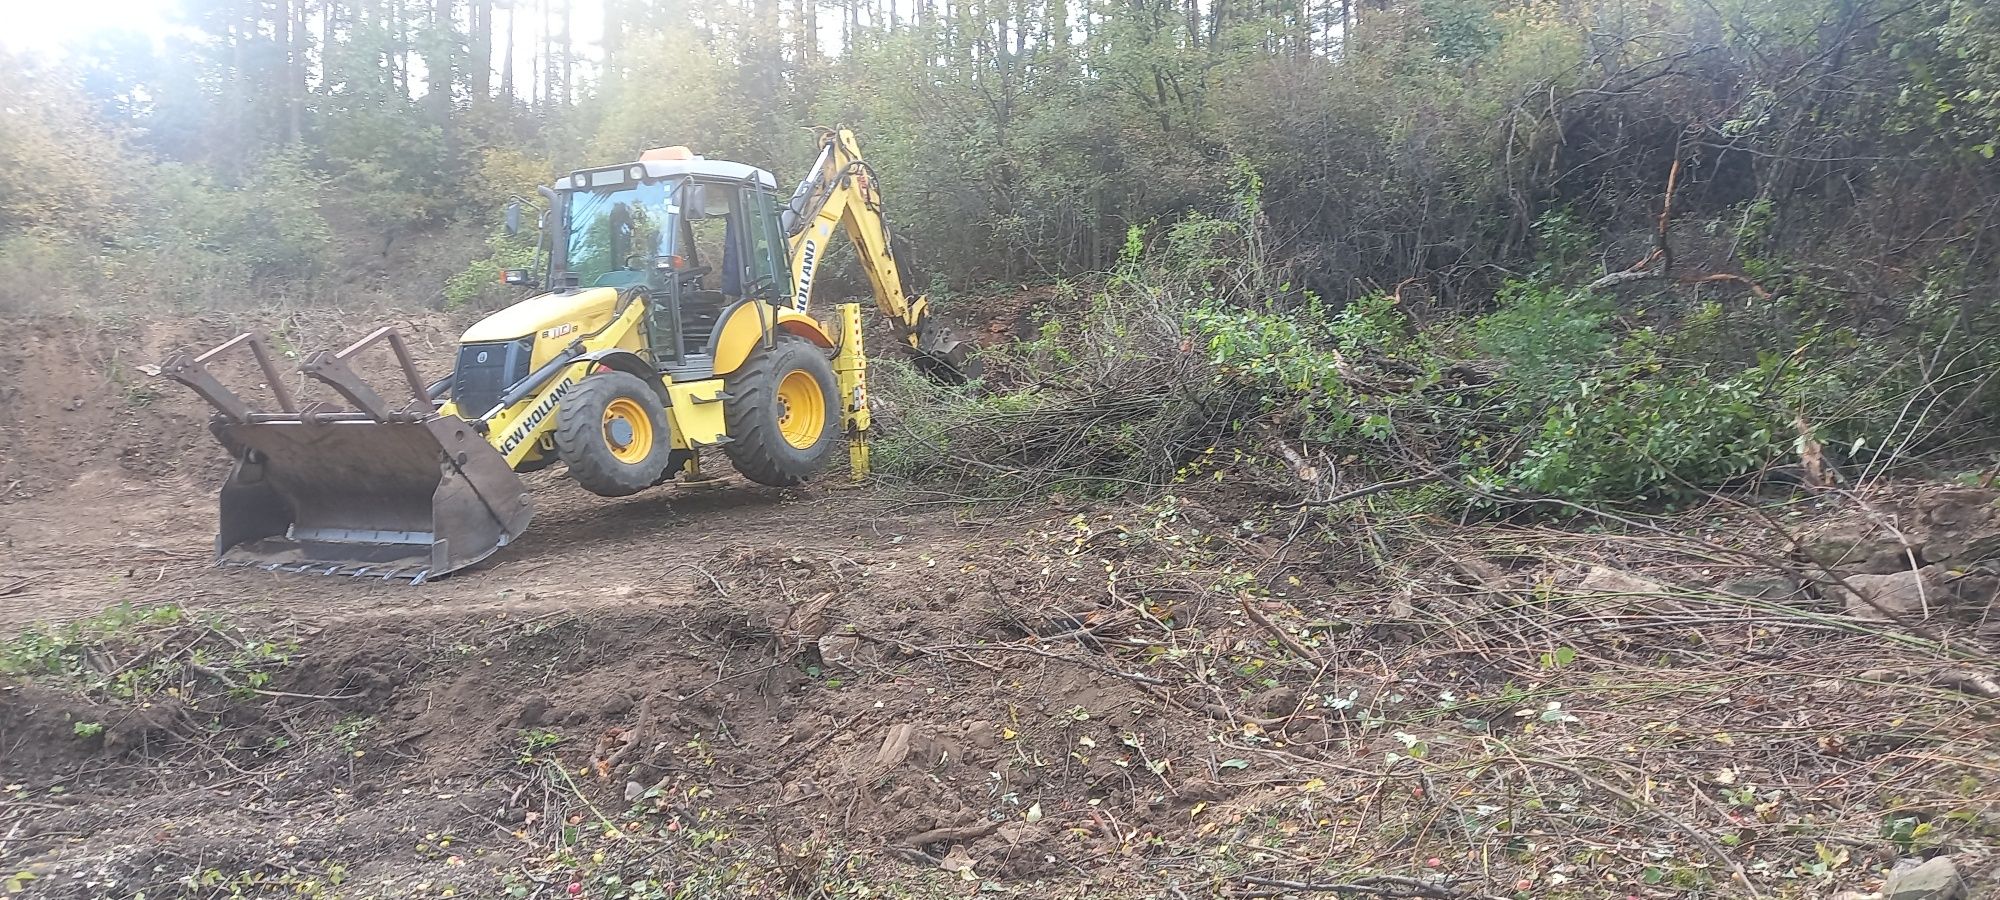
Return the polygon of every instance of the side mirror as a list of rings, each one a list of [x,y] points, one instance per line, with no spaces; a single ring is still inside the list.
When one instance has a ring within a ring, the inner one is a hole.
[[[506,208],[504,230],[507,235],[512,236],[519,234],[521,223],[522,203],[517,199],[509,202]]]
[[[540,286],[532,270],[528,269],[504,269],[501,273],[500,282],[505,285],[531,288]]]

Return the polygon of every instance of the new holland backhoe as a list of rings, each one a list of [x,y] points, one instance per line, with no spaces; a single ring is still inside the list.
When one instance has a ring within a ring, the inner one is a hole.
[[[836,229],[848,235],[880,309],[924,369],[947,380],[970,377],[970,347],[904,287],[876,182],[850,131],[821,129],[818,159],[787,201],[770,172],[746,164],[706,159],[680,146],[646,151],[637,161],[576,171],[545,188],[536,267],[503,273],[503,282],[546,291],[488,316],[463,333],[450,376],[426,382],[400,335],[385,327],[342,350],[308,353],[299,371],[335,391],[351,408],[295,400],[263,336],[248,332],[202,354],[177,353],[162,364],[162,374],[191,387],[218,410],[210,428],[236,462],[220,493],[218,562],[292,571],[424,581],[481,561],[524,532],[533,511],[521,474],[562,461],[572,481],[601,496],[625,496],[699,470],[699,451],[718,447],[743,477],[767,485],[792,487],[819,473],[844,435],[854,473],[866,473],[869,418],[859,304],[842,303],[832,328],[809,315],[814,280]],[[259,411],[222,383],[208,366],[221,354],[248,349],[278,407]],[[402,400],[380,393],[354,371],[356,355],[385,346],[400,370]],[[518,229],[524,206],[517,200],[508,210],[509,230]]]

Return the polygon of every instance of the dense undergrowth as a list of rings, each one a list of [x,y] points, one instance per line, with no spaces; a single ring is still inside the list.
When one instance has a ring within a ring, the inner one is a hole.
[[[1893,470],[1954,474],[1977,465],[1998,408],[1987,389],[2000,354],[1981,290],[1938,277],[1911,285],[1894,322],[1863,314],[1806,268],[1758,260],[1762,281],[1739,277],[1696,284],[1609,278],[1576,249],[1589,239],[1560,213],[1541,220],[1536,266],[1507,280],[1489,307],[1468,312],[1387,291],[1337,307],[1292,283],[1286,267],[1273,260],[1253,181],[1233,217],[1190,216],[1148,245],[1135,228],[1118,268],[1102,281],[1066,285],[1031,341],[989,351],[987,390],[968,394],[937,390],[907,376],[882,378],[895,408],[920,405],[926,413],[899,418],[876,458],[894,475],[1009,496],[1060,487],[1098,492],[1164,487],[1189,477],[1191,463],[1217,453],[1255,456],[1272,464],[1271,486],[1317,501],[1388,479],[1446,482],[1484,503],[1670,503],[1774,481],[1828,487]],[[1719,229],[1737,217],[1726,215],[1682,228]]]

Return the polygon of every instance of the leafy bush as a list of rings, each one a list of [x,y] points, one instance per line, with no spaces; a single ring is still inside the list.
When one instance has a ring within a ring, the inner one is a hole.
[[[1787,448],[1776,436],[1777,424],[1759,398],[1758,385],[1744,378],[1713,380],[1694,370],[1661,371],[1644,361],[1601,375],[1584,378],[1556,397],[1521,457],[1506,470],[1510,484],[1536,494],[1583,502],[1624,502],[1685,497],[1757,469]]]
[[[1500,291],[1497,310],[1479,319],[1472,329],[1479,350],[1504,364],[1506,379],[1531,402],[1537,398],[1552,398],[1566,385],[1573,384],[1579,376],[1602,366],[1614,339],[1608,329],[1610,302],[1602,297],[1544,282],[1510,282]]]
[[[503,270],[530,267],[537,257],[531,232],[524,230],[522,234],[510,237],[501,232],[494,235],[488,241],[489,255],[473,261],[465,269],[448,279],[443,289],[446,309],[493,306],[519,298],[519,289],[502,284],[500,278]]]

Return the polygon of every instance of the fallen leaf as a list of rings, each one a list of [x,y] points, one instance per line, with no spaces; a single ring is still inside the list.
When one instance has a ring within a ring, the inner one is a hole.
[[[957,872],[966,880],[975,880],[977,876],[973,874],[975,862],[964,845],[954,845],[947,854],[940,862],[940,868],[946,871]]]

